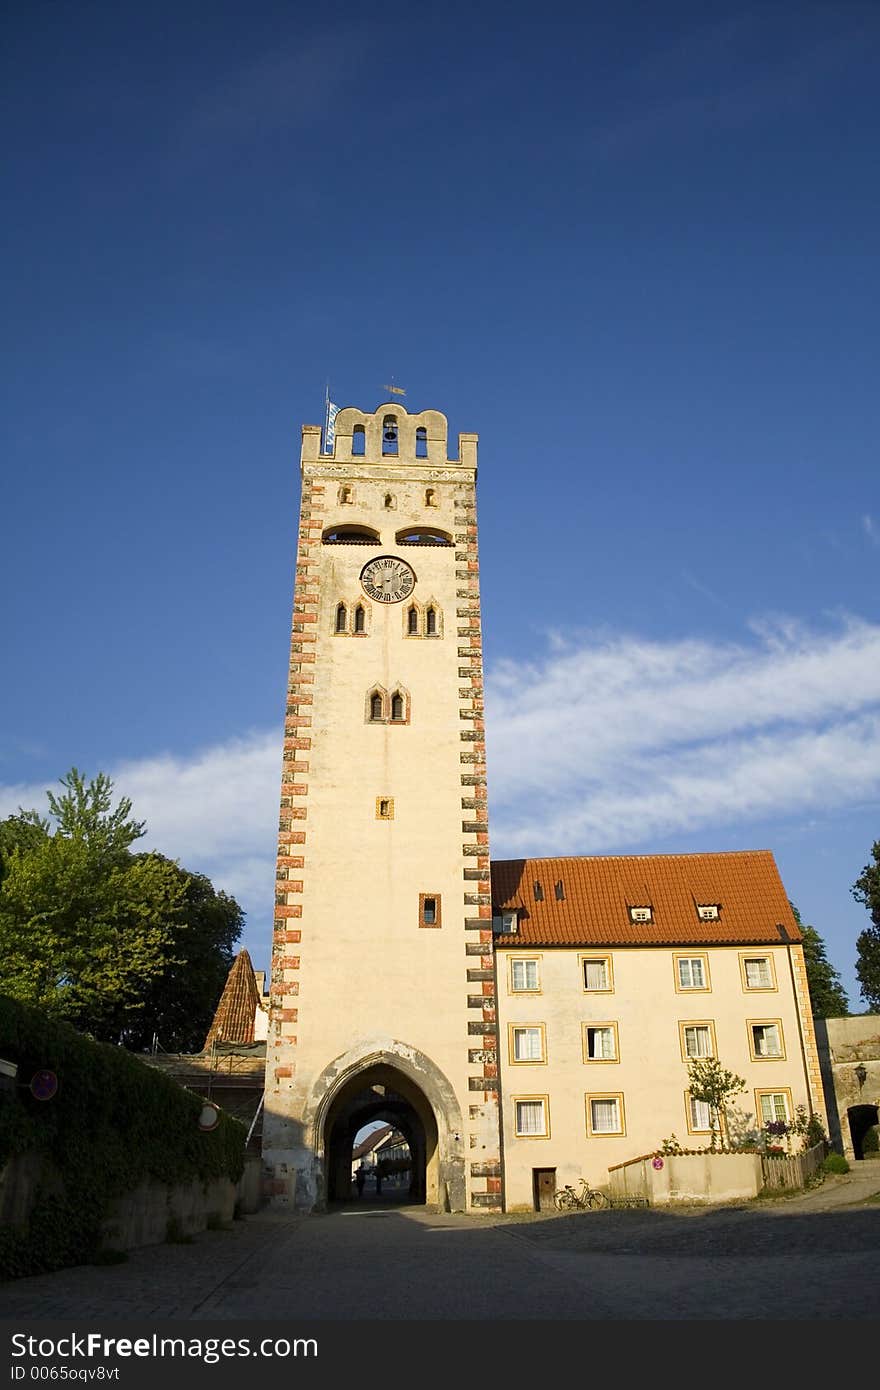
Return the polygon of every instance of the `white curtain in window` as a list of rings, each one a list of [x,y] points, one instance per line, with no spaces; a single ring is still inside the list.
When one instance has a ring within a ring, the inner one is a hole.
[[[769,963],[765,958],[746,959],[745,964],[746,981],[749,988],[760,988],[769,987],[771,983]]]
[[[760,1025],[753,1028],[755,1052],[758,1057],[769,1057],[781,1055],[781,1050],[777,1025]]]
[[[698,1101],[691,1097],[690,1100],[691,1128],[694,1130],[711,1130],[711,1114],[709,1104],[702,1101]]]
[[[515,1028],[514,1033],[514,1052],[515,1060],[522,1061],[532,1061],[541,1060],[542,1054],[540,1029],[536,1028]]]
[[[612,1133],[619,1132],[620,1128],[618,1102],[616,1098],[591,1100],[592,1128],[596,1133]]]
[[[512,964],[512,986],[514,990],[533,990],[538,988],[538,970],[536,961],[514,960]]]
[[[704,1026],[692,1026],[684,1028],[686,1056],[694,1058],[707,1058],[712,1055],[711,1036],[709,1028]]]
[[[614,1030],[608,1026],[601,1028],[593,1028],[589,1030],[589,1054],[592,1059],[613,1059],[615,1055],[614,1040]]]
[[[607,963],[604,959],[584,961],[584,979],[586,988],[596,990],[607,988]]]
[[[761,1094],[760,1101],[762,1120],[766,1123],[773,1121],[786,1121],[788,1117],[786,1097],[784,1093],[776,1093],[772,1094]]]
[[[690,958],[688,959],[680,959],[678,963],[679,971],[679,980],[681,988],[704,988],[704,976],[703,961],[699,958]]]
[[[516,1132],[521,1135],[537,1135],[546,1133],[544,1111],[544,1105],[542,1101],[518,1101],[516,1105]]]

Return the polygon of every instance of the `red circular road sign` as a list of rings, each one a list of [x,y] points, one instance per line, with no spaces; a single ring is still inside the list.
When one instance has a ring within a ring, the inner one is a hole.
[[[652,1165],[654,1169],[659,1170],[664,1167],[664,1160],[660,1157],[655,1157],[652,1161]]]
[[[36,1072],[31,1079],[30,1086],[31,1093],[37,1100],[50,1100],[57,1094],[59,1084],[57,1076],[53,1071],[46,1069]]]

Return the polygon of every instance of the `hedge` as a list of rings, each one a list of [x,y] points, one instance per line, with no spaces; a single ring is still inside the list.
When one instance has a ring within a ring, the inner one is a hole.
[[[0,995],[0,1057],[19,1066],[14,1086],[0,1089],[0,1171],[13,1156],[30,1150],[42,1163],[42,1175],[25,1228],[0,1227],[0,1276],[15,1277],[88,1262],[100,1249],[101,1224],[111,1201],[150,1179],[169,1185],[226,1177],[236,1183],[244,1170],[245,1127],[224,1113],[216,1129],[202,1132],[197,1123],[204,1101],[120,1047],[96,1042],[38,1009]],[[46,1069],[56,1074],[59,1086],[53,1099],[37,1100],[28,1089],[33,1074]]]

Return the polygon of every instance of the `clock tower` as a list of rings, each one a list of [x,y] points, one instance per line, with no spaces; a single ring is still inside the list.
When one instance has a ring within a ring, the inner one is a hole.
[[[448,1210],[501,1210],[501,1182],[496,1021],[483,713],[481,629],[475,500],[477,435],[458,435],[458,457],[448,457],[446,416],[434,410],[413,414],[390,402],[371,414],[349,407],[338,412],[329,453],[317,425],[302,428],[302,489],[281,788],[263,1146],[266,1178],[273,1202],[307,1211],[350,1197],[353,1138],[371,1120],[393,1124],[409,1144],[411,1197]]]

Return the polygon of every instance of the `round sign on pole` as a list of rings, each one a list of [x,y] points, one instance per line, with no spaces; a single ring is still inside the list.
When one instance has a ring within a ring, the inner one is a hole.
[[[39,1100],[49,1100],[55,1097],[58,1090],[58,1077],[52,1070],[45,1069],[36,1072],[31,1079],[29,1088],[33,1097]]]
[[[199,1129],[206,1132],[216,1128],[220,1121],[220,1110],[218,1106],[212,1102],[206,1101],[203,1104],[199,1117],[198,1122]]]
[[[660,1156],[653,1158],[652,1165],[655,1170],[661,1170],[664,1166],[664,1161]]]

